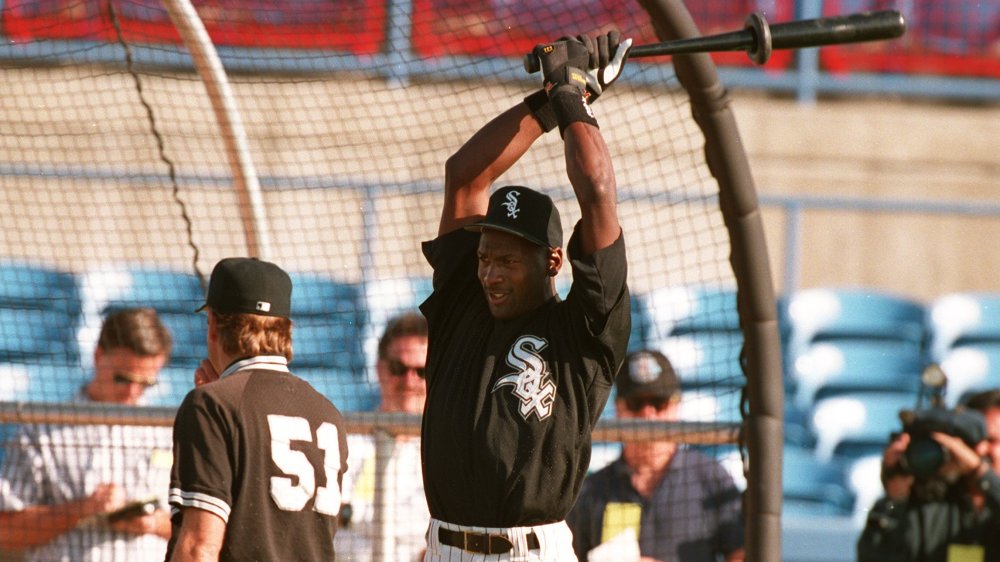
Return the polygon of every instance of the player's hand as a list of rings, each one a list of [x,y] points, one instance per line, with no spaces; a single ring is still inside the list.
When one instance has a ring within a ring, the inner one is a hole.
[[[194,381],[195,387],[197,387],[219,379],[219,374],[215,369],[209,359],[203,359],[194,374]]]
[[[537,45],[532,52],[539,60],[542,71],[544,89],[551,95],[557,90],[568,88],[574,88],[582,95],[586,91],[587,85],[586,72],[590,59],[590,54],[583,42],[576,38],[570,37],[562,37],[558,41]]]
[[[593,37],[585,35],[578,36],[578,40],[586,46],[589,56],[589,61],[587,67],[587,101],[592,104],[621,74],[632,42],[632,38],[623,38],[620,32],[615,29],[607,33]]]

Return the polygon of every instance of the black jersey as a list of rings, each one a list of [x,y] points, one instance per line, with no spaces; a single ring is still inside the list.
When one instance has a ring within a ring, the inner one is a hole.
[[[340,411],[309,384],[289,373],[284,357],[256,357],[233,364],[219,380],[193,389],[178,410],[174,425],[174,458],[169,495],[175,532],[167,550],[172,551],[184,506],[205,509],[227,522],[220,561],[316,561],[333,559],[333,542],[341,500],[341,483],[347,460],[346,436]]]
[[[615,375],[626,352],[630,328],[630,300],[626,283],[626,258],[623,238],[590,256],[579,256],[578,232],[569,241],[568,252],[573,272],[573,286],[564,302],[555,297],[531,313],[514,320],[498,321],[492,317],[477,275],[478,234],[458,229],[424,245],[424,254],[434,269],[434,293],[420,306],[428,321],[427,398],[422,424],[422,456],[425,490],[432,517],[454,524],[496,527],[528,526],[561,521],[572,506],[590,461],[591,433],[608,398]]]

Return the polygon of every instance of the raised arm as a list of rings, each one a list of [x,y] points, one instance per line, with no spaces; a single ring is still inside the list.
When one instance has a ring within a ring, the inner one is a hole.
[[[532,54],[538,57],[543,73],[545,89],[549,94],[550,109],[563,137],[567,174],[581,209],[581,221],[580,230],[582,249],[587,255],[614,244],[620,235],[621,229],[617,214],[617,194],[615,178],[609,152],[590,105],[620,74],[631,43],[630,39],[622,39],[617,30],[597,37],[563,38],[553,43],[536,47]]]
[[[489,189],[493,182],[516,162],[541,135],[543,130],[526,103],[520,103],[494,118],[479,130],[455,153],[447,160],[445,174],[445,199],[438,234],[443,234],[472,223],[484,216],[488,205]]]

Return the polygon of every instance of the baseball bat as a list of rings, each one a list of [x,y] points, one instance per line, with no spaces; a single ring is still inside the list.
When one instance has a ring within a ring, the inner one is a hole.
[[[769,59],[772,49],[793,49],[898,38],[905,32],[906,25],[902,14],[894,9],[794,21],[769,25],[760,13],[749,14],[743,30],[705,36],[674,40],[631,47],[627,57],[647,57],[680,54],[745,50],[755,64],[763,64]],[[537,72],[540,68],[539,58],[530,52],[524,58],[525,69],[530,73]]]

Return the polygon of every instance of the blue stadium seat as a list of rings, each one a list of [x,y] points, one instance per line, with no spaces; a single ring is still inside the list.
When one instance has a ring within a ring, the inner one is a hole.
[[[658,348],[671,362],[684,388],[691,389],[706,386],[722,386],[726,387],[743,386],[746,380],[740,366],[740,355],[743,344],[743,335],[738,331],[721,331],[719,332],[692,332],[662,339]]]
[[[333,402],[341,412],[361,412],[374,410],[379,405],[379,390],[375,384],[367,382],[357,371],[329,368],[293,368],[293,373],[308,382],[317,390]]]
[[[810,414],[810,427],[816,438],[815,453],[820,460],[827,461],[836,457],[855,458],[881,452],[888,442],[892,432],[900,430],[902,425],[898,415],[901,410],[915,408],[917,401],[917,394],[906,392],[875,391],[848,393],[821,399],[816,401]]]
[[[838,516],[850,515],[853,511],[855,499],[844,474],[844,466],[837,460],[824,461],[816,457],[811,450],[786,445],[783,450],[782,488],[783,498],[783,514],[791,516],[815,516],[819,515]]]
[[[657,288],[643,295],[640,304],[644,308],[643,317],[648,323],[644,330],[645,337],[653,343],[673,336],[695,332],[714,332],[719,331],[736,332],[740,330],[738,311],[736,307],[736,289],[732,287],[690,286]]]
[[[988,343],[1000,343],[1000,293],[955,293],[942,296],[934,300],[928,308],[927,322],[930,333],[930,355],[932,360],[941,361],[950,348],[967,344]]]
[[[951,348],[941,360],[940,365],[948,380],[945,390],[945,402],[950,408],[962,402],[969,395],[976,392],[992,389],[1000,388],[1000,342],[965,345]]]
[[[110,312],[126,308],[150,307],[156,310],[161,319],[170,331],[174,340],[174,349],[170,365],[187,367],[196,366],[207,354],[206,339],[206,319],[194,312],[204,303],[205,294],[198,276],[192,273],[137,264],[133,265],[94,269],[81,275],[80,280],[85,325],[79,336],[81,349],[92,350],[96,344],[103,318]],[[85,363],[89,364],[90,357],[84,356]]]
[[[742,422],[741,407],[741,389],[729,388],[718,388],[712,389],[686,390],[682,392],[680,411],[680,418],[685,421],[712,422],[737,423]]]
[[[793,401],[795,407],[802,409],[810,408],[814,400],[835,394],[860,390],[902,390],[915,393],[919,391],[921,372],[924,366],[922,355],[909,344],[876,339],[872,340],[827,340],[811,344],[794,358],[794,363],[787,368],[793,381],[795,391]]]
[[[354,284],[336,280],[322,274],[297,272],[292,272],[293,291],[292,308],[294,358],[291,363],[292,370],[297,372],[304,367],[317,367],[331,369],[344,369],[359,373],[363,371],[365,364],[362,345],[362,332],[364,316],[359,288]]]
[[[788,358],[792,360],[803,350],[814,342],[832,339],[877,339],[905,343],[917,350],[922,350],[926,332],[924,307],[916,301],[874,290],[817,288],[802,290],[787,296],[780,311],[787,316],[782,319],[787,331]]]
[[[77,340],[77,331],[80,324],[81,305],[79,291],[74,278],[71,274],[43,266],[21,262],[5,261],[0,264],[0,361],[28,361],[44,359],[62,363],[78,361],[80,356]]]
[[[377,359],[377,344],[389,320],[403,312],[418,311],[419,306],[432,292],[432,279],[428,277],[415,277],[411,278],[390,278],[374,280],[364,285],[364,299],[367,316],[364,328],[364,340],[363,344],[366,361],[365,365],[368,378],[373,382],[377,379],[373,369]]]
[[[0,401],[31,402],[63,402],[72,399],[89,379],[89,374],[82,369],[78,362],[66,363],[52,362],[49,358],[38,361],[18,362],[14,363],[6,362],[0,364]]]

